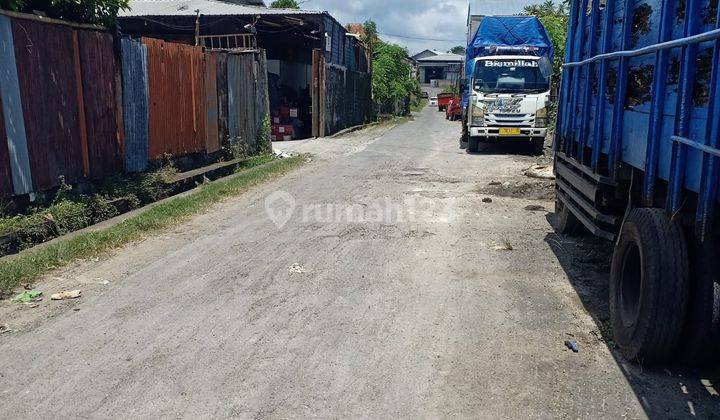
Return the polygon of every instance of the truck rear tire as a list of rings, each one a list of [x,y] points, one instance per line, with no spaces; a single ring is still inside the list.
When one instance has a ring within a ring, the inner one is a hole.
[[[557,233],[571,235],[580,231],[583,226],[579,220],[565,205],[559,198],[555,198],[555,213],[554,228]]]
[[[467,151],[471,153],[477,153],[479,149],[479,139],[477,138],[470,137],[468,141],[468,146]]]
[[[720,361],[712,359],[720,352],[720,285],[716,281],[718,277],[718,266],[715,253],[713,251],[714,245],[697,245],[692,253],[689,282],[689,299],[687,315],[683,332],[678,350],[678,361],[684,365],[693,366],[711,365]]]
[[[668,219],[663,210],[643,208],[631,211],[623,226],[613,255],[610,279],[610,314],[615,340],[622,354],[627,360],[644,364],[666,363],[672,359],[678,346],[686,316],[688,300],[688,256],[687,245],[682,228]]]

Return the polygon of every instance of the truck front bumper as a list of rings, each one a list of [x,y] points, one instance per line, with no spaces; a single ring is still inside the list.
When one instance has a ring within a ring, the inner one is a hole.
[[[506,135],[499,135],[500,127],[470,127],[470,137],[477,137],[498,139],[503,138],[527,138],[527,139],[539,137],[546,137],[547,132],[547,128],[520,127],[520,134]]]

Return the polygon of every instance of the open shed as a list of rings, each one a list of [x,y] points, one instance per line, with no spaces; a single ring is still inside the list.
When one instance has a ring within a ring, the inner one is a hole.
[[[364,107],[370,96],[370,87],[353,79],[369,79],[369,58],[362,43],[354,37],[346,36],[346,31],[340,23],[326,12],[286,9],[276,9],[212,0],[171,0],[149,1],[135,0],[130,3],[131,9],[120,14],[119,21],[122,32],[134,36],[144,36],[202,46],[209,50],[235,50],[264,49],[267,55],[268,71],[268,91],[273,122],[273,135],[280,137],[279,129],[286,133],[292,129],[292,138],[322,137],[350,126],[364,123],[370,118],[372,107],[365,113],[357,112],[354,104],[362,103]],[[342,71],[341,77],[332,77],[332,85],[328,90],[327,73]],[[328,104],[348,110],[339,115]]]

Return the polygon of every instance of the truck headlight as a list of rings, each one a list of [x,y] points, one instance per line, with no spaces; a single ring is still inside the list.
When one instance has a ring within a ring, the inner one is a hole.
[[[535,119],[535,127],[539,128],[543,128],[547,127],[548,123],[548,116],[547,107],[545,107],[540,109],[536,112]]]
[[[472,107],[471,121],[473,126],[480,126],[484,125],[484,109],[476,104],[473,104]]]

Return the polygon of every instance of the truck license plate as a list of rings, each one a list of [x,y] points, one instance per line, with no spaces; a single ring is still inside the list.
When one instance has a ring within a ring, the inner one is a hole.
[[[502,135],[520,135],[521,133],[520,129],[518,128],[499,128],[499,134]]]

